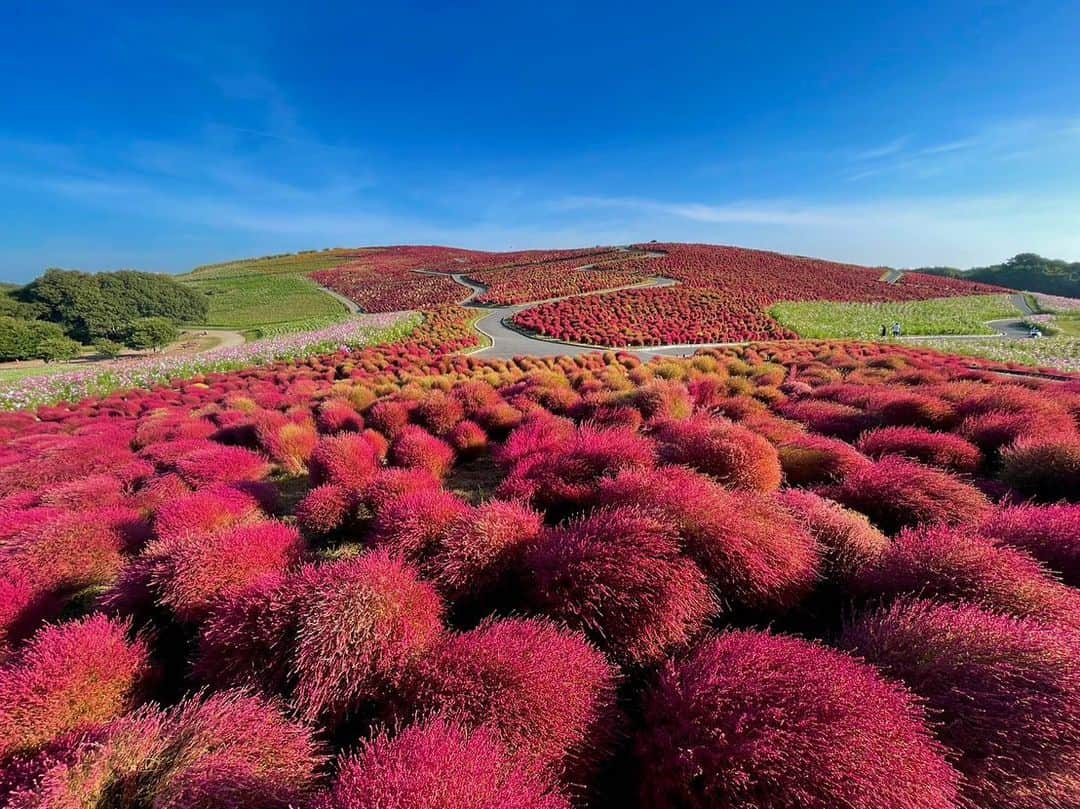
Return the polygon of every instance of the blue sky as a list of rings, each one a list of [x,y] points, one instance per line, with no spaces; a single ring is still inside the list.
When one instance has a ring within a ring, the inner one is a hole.
[[[264,3],[248,6],[9,2],[0,11],[0,279],[24,280],[51,266],[182,271],[202,262],[333,245],[437,243],[492,249],[582,245],[659,238],[737,244],[875,264],[988,264],[1025,250],[1080,260],[1080,4],[1073,2],[987,3],[758,3],[499,3]]]

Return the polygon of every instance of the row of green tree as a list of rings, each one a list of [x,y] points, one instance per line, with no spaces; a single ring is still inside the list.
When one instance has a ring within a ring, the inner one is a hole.
[[[27,286],[7,290],[0,297],[0,361],[39,358],[49,361],[70,358],[79,354],[86,345],[94,345],[101,354],[114,356],[126,348],[140,349],[159,348],[178,338],[180,324],[205,321],[209,305],[205,295],[168,276],[131,271],[92,274],[51,268]]]
[[[1023,253],[1000,264],[963,270],[950,267],[921,267],[916,271],[999,285],[1015,289],[1076,298],[1080,298],[1080,263],[1047,258],[1031,253]]]

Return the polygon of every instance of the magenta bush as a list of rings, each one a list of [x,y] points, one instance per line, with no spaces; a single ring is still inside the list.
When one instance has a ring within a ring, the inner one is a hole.
[[[423,662],[409,695],[410,706],[417,715],[437,713],[470,728],[487,726],[497,731],[511,754],[560,771],[570,768],[580,772],[597,763],[611,747],[615,720],[616,669],[581,635],[537,619],[511,619],[486,623],[464,634],[448,636]]]
[[[902,455],[929,465],[961,473],[974,473],[981,466],[983,458],[979,448],[959,436],[948,433],[936,432],[918,427],[887,427],[865,433],[858,442],[858,448],[869,457],[878,458],[887,455]]]
[[[661,460],[668,463],[688,466],[711,476],[731,488],[769,492],[779,488],[782,476],[780,461],[775,448],[767,440],[745,428],[724,419],[699,414],[686,420],[664,420],[657,425],[655,434]]]
[[[524,568],[530,575],[527,598],[533,608],[584,633],[619,662],[647,665],[660,661],[665,655],[686,647],[717,609],[704,576],[693,562],[680,556],[679,540],[672,527],[641,510],[623,507],[600,510],[589,516],[547,532],[527,551]]]
[[[979,531],[987,537],[1023,550],[1062,575],[1065,581],[1074,586],[1080,586],[1080,504],[1059,504],[1050,506],[1023,505],[1004,508],[991,513],[979,527]]]
[[[789,438],[778,445],[777,452],[785,480],[790,486],[802,486],[839,481],[848,475],[869,465],[869,460],[851,445],[837,439],[811,434],[805,434]]]
[[[750,631],[725,633],[703,644],[685,660],[667,663],[647,702],[637,748],[641,771],[641,805],[658,809],[704,809],[714,807],[823,807],[856,806],[866,809],[948,809],[956,805],[958,777],[925,724],[921,710],[904,689],[882,678],[873,668],[849,656],[805,640]]]
[[[900,602],[887,609],[860,617],[845,632],[840,642],[912,689],[934,713],[938,736],[958,755],[957,766],[964,775],[963,790],[970,805],[995,809],[1035,809],[1070,806],[1076,799],[1075,780],[1080,737],[1080,641],[1075,630],[1046,626],[1037,622],[989,613],[974,606],[935,605],[926,601]]]
[[[462,499],[444,489],[430,488],[407,493],[385,501],[379,506],[372,524],[369,540],[373,546],[383,548],[412,562],[421,562],[437,552],[456,525],[466,522],[470,513],[469,505]]]
[[[454,463],[455,455],[453,448],[445,441],[432,435],[420,427],[412,425],[403,429],[391,444],[389,458],[393,464],[400,467],[425,470],[437,478],[442,478]]]
[[[342,762],[331,792],[316,804],[316,809],[417,809],[424,807],[435,809],[570,809],[570,804],[558,791],[548,774],[522,760],[509,755],[494,730],[482,727],[469,731],[440,719],[406,729],[395,737],[379,736],[364,745],[357,755]]]
[[[889,539],[870,523],[865,516],[845,508],[839,504],[808,491],[796,489],[784,489],[778,495],[779,502],[794,515],[809,534],[815,539],[822,550],[822,573],[825,578],[843,582],[847,582],[868,566],[877,562],[890,545]]]
[[[989,500],[978,489],[943,472],[900,457],[888,456],[849,475],[839,484],[825,490],[826,495],[848,507],[865,514],[883,531],[892,534],[906,527],[935,523],[956,524],[976,522],[989,511]]]

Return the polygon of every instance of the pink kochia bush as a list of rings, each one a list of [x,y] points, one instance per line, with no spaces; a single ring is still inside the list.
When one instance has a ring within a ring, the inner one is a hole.
[[[217,484],[164,503],[157,510],[154,521],[154,532],[159,539],[168,539],[205,536],[232,526],[256,521],[266,518],[258,499],[252,494],[239,488],[223,484]]]
[[[305,805],[315,791],[316,772],[325,759],[306,727],[283,717],[278,707],[247,693],[227,691],[186,700],[166,712],[151,706],[66,739],[64,744],[39,756],[24,767],[24,783],[16,785],[8,805],[15,809],[60,806],[91,807],[95,809],[138,809],[149,805],[163,809],[244,809],[255,806],[279,809]]]
[[[922,713],[903,688],[885,680],[873,668],[849,656],[805,640],[750,631],[727,633],[704,643],[687,659],[667,664],[646,703],[638,750],[642,775],[641,805],[658,809],[706,809],[719,806],[769,808],[853,806],[863,809],[949,809],[955,806],[958,777],[924,723]]]
[[[442,634],[442,602],[432,587],[418,579],[413,569],[380,551],[304,569],[245,591],[212,615],[203,629],[198,670],[203,677],[219,684],[254,685],[287,693],[300,716],[333,724],[371,703],[383,704]]]
[[[948,433],[934,432],[920,427],[888,427],[863,434],[858,443],[858,448],[867,455],[876,458],[886,455],[903,455],[930,465],[963,473],[974,473],[982,464],[982,453],[979,448],[959,436]]]
[[[191,622],[200,620],[217,600],[235,595],[263,577],[284,572],[300,562],[307,547],[295,528],[276,521],[265,521],[231,527],[210,536],[161,541],[148,548],[143,556],[154,561],[153,585],[157,591],[160,603],[172,609],[181,620]]]
[[[980,532],[987,537],[1028,552],[1052,569],[1060,573],[1066,582],[1074,586],[1080,586],[1080,504],[1060,504],[1047,506],[1025,505],[1004,508],[989,515],[979,528]]]
[[[407,728],[394,738],[379,736],[367,743],[355,757],[347,759],[341,766],[336,781],[328,795],[316,804],[315,809],[455,809],[570,809],[570,803],[556,790],[549,774],[524,760],[508,754],[495,729],[480,727],[469,731],[455,724],[437,719],[426,724]]]
[[[541,620],[514,619],[485,623],[472,631],[447,637],[422,664],[409,701],[420,716],[437,712],[468,727],[488,726],[497,730],[510,752],[557,770],[586,767],[602,758],[610,744],[614,722],[615,668],[582,636]]]
[[[188,484],[196,487],[214,482],[229,483],[244,481],[260,480],[268,474],[270,467],[265,458],[249,450],[239,447],[212,444],[206,448],[196,450],[183,456],[177,460],[175,466],[178,473]]]
[[[435,552],[452,530],[465,519],[469,512],[468,503],[444,489],[430,488],[402,494],[381,504],[372,525],[370,540],[375,547],[384,548],[412,562],[418,562],[425,559]]]
[[[557,422],[542,423],[538,426],[528,425],[518,429],[528,431],[529,441],[515,441],[517,430],[508,440],[502,459],[515,458],[506,479],[500,488],[500,494],[506,497],[531,499],[541,506],[560,504],[580,504],[593,496],[601,479],[613,476],[621,469],[650,467],[654,464],[654,448],[649,441],[632,430],[621,428],[600,429],[587,424],[563,438]]]
[[[875,564],[865,569],[856,586],[862,592],[889,597],[911,594],[954,603],[973,603],[991,611],[1061,623],[1080,629],[1080,591],[1056,580],[1032,557],[1020,550],[993,543],[969,530],[941,527],[902,532]]]
[[[963,790],[971,805],[992,809],[1038,809],[1076,805],[1076,773],[1080,763],[1080,638],[1075,631],[1027,620],[992,614],[973,606],[935,605],[926,601],[899,602],[888,609],[862,616],[846,630],[840,642],[894,678],[902,681],[924,700],[938,719],[937,732],[942,741],[958,754],[957,766],[964,776]]]
[[[770,496],[750,491],[732,492],[703,475],[682,467],[665,467],[654,469],[628,470],[600,484],[598,498],[603,505],[640,508],[677,532],[683,551],[703,570],[721,606],[782,610],[794,605],[811,590],[818,575],[820,549],[812,536]]]
[[[452,447],[445,441],[432,435],[419,426],[411,425],[403,429],[390,446],[390,459],[395,465],[400,467],[426,470],[439,479],[443,477],[454,463],[455,453]]]
[[[144,639],[128,640],[129,626],[98,615],[81,621],[45,627],[35,634],[19,652],[0,669],[0,758],[16,753],[29,751],[63,734],[112,719],[136,704],[146,686],[151,671],[147,644]]]
[[[464,511],[449,523],[438,547],[425,567],[426,574],[451,600],[482,598],[500,586],[511,572],[516,569],[524,549],[539,537],[543,529],[543,516],[522,503],[492,500],[484,504]]]
[[[889,546],[889,540],[861,514],[847,509],[832,501],[805,490],[787,489],[779,492],[778,501],[797,518],[822,549],[822,573],[827,578],[846,582],[879,559]]]
[[[869,465],[869,460],[852,446],[840,440],[811,434],[792,437],[780,443],[777,449],[779,459],[786,483],[793,486],[801,486],[838,481],[859,469]]]
[[[990,510],[989,500],[978,489],[943,472],[900,457],[888,456],[849,475],[839,484],[825,489],[824,493],[844,505],[861,512],[886,533],[892,534],[905,527],[935,523],[956,524],[976,522]]]
[[[379,470],[378,449],[366,435],[349,433],[322,438],[315,446],[308,460],[308,465],[312,486],[330,483],[341,486],[351,493],[359,493],[370,483]]]
[[[1025,494],[1042,501],[1050,502],[1063,499],[1073,502],[1080,502],[1080,437],[1075,434],[1069,435],[1019,439],[1001,451],[1001,479]]]
[[[745,428],[726,420],[700,414],[686,420],[665,420],[658,425],[656,432],[660,458],[668,463],[686,465],[711,476],[731,488],[761,491],[774,491],[779,487],[782,476],[780,461],[776,450],[767,440]]]
[[[647,665],[657,662],[668,654],[687,646],[717,610],[704,576],[695,564],[681,555],[678,536],[669,524],[631,506],[603,510],[547,532],[528,550],[523,566],[529,573],[527,600],[533,608],[584,633],[619,662]]]

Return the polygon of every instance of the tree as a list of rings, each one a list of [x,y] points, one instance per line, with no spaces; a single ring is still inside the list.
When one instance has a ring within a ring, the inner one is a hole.
[[[64,339],[63,329],[58,325],[44,321],[28,321],[10,317],[0,317],[0,361],[32,359],[40,357],[39,348],[41,343],[57,339]]]
[[[38,343],[35,356],[48,362],[60,361],[73,359],[81,353],[81,344],[67,337],[61,336],[48,338]]]
[[[99,354],[109,359],[115,358],[121,354],[125,348],[123,344],[106,338],[102,338],[94,342],[94,348]]]
[[[132,348],[141,349],[152,348],[156,350],[177,339],[179,335],[179,330],[173,322],[165,318],[159,317],[147,317],[134,320],[124,335],[124,344]]]

